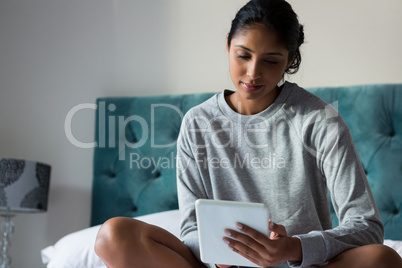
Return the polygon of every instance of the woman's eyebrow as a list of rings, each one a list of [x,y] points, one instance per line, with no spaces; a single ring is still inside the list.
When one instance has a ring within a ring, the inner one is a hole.
[[[251,50],[252,49],[246,47],[242,45],[235,45],[235,47],[238,47],[243,49],[252,53],[255,53],[255,51]],[[267,52],[269,53],[264,53],[264,55],[276,55],[283,56],[283,54],[279,52]]]

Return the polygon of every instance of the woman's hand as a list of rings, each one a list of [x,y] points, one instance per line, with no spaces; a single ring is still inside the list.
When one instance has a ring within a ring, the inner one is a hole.
[[[224,237],[223,240],[232,250],[248,259],[261,267],[272,266],[280,262],[289,260],[292,261],[301,261],[302,257],[302,253],[300,240],[298,238],[288,237],[285,227],[274,223],[270,219],[269,224],[269,230],[271,231],[270,238],[246,225],[238,223],[236,226],[241,232],[239,232],[234,230],[226,229],[225,234],[229,237]]]

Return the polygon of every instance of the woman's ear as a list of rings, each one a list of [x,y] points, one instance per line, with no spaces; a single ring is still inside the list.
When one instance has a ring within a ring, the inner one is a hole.
[[[294,55],[292,59],[288,61],[288,63],[285,70],[287,70],[292,64],[295,59],[296,56]]]

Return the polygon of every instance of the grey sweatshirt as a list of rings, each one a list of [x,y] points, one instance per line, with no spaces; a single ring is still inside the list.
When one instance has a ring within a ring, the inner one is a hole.
[[[249,116],[238,114],[229,107],[225,100],[225,95],[231,93],[227,90],[214,96],[205,102],[191,109],[184,117],[177,145],[178,183],[179,206],[181,215],[181,238],[199,259],[199,249],[197,227],[194,203],[198,198],[265,203],[268,206],[271,218],[275,223],[284,225],[289,236],[295,236],[301,240],[303,258],[301,262],[289,262],[279,263],[276,267],[306,267],[324,263],[345,250],[367,244],[383,242],[383,227],[366,178],[353,143],[349,129],[335,108],[295,84],[285,82],[275,102],[259,114]],[[330,217],[330,197],[340,224],[337,228],[333,228]]]

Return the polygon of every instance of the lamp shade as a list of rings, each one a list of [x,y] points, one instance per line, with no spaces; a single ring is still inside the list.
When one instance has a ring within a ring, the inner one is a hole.
[[[25,212],[43,212],[47,210],[48,197],[50,177],[51,168],[48,164],[24,160],[0,158],[0,211]]]

